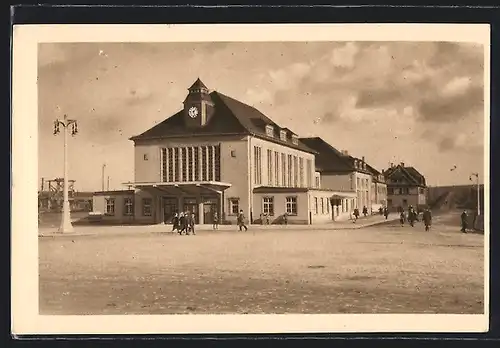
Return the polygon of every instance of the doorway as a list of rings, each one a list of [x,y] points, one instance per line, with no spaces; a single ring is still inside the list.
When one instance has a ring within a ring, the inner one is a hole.
[[[167,224],[171,222],[173,218],[174,214],[178,212],[177,199],[178,198],[173,198],[163,197],[163,222]]]
[[[214,220],[214,215],[216,212],[219,213],[219,209],[218,202],[217,198],[211,198],[213,197],[208,198],[207,197],[203,198],[203,207],[204,223],[207,224],[213,224]],[[219,215],[219,222],[221,217]]]
[[[197,224],[199,223],[198,208],[198,204],[196,198],[186,198],[184,199],[183,212],[189,212],[190,214],[194,213],[195,215],[195,223]]]

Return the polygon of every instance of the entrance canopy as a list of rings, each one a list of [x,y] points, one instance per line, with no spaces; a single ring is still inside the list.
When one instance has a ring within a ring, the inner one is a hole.
[[[126,183],[125,185],[138,189],[143,189],[149,191],[156,191],[158,194],[175,196],[182,195],[207,195],[220,194],[231,186],[231,184],[214,181],[200,181],[198,182],[144,182]]]

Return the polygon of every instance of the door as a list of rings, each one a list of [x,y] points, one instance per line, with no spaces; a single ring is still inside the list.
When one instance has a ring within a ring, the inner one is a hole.
[[[178,212],[177,202],[177,198],[168,198],[164,197],[163,200],[163,222],[166,223],[171,223],[174,214]]]
[[[215,212],[217,212],[217,205],[214,203],[205,203],[203,208],[204,210],[204,223],[207,224],[212,224],[214,220],[213,217]]]
[[[198,210],[198,204],[196,199],[184,198],[183,212],[189,212],[189,214],[195,213],[195,223],[197,224],[199,223]]]

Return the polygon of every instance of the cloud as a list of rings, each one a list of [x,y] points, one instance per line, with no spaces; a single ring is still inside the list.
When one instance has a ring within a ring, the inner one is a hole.
[[[333,66],[343,68],[352,68],[355,62],[355,58],[359,51],[358,46],[353,42],[347,42],[344,46],[337,48],[333,50],[331,56],[330,61]]]

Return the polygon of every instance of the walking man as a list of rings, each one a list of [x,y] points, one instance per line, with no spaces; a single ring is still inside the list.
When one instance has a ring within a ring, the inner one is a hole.
[[[389,212],[387,208],[388,207],[384,207],[383,212],[383,216],[384,214],[386,221],[388,218]]]
[[[354,210],[354,222],[356,222],[359,216],[359,210],[360,209],[356,208]]]
[[[179,224],[178,231],[179,235],[182,235],[185,231],[185,226],[186,218],[183,212],[181,212],[179,216]]]
[[[196,235],[195,230],[195,214],[193,213],[189,215],[188,222],[188,227],[190,231],[191,231],[193,235]]]
[[[423,220],[425,227],[425,231],[429,231],[430,229],[431,224],[432,220],[432,215],[430,210],[428,209],[430,208],[426,208],[423,213]]]
[[[213,229],[216,230],[218,229],[219,220],[217,212],[215,212],[213,216]]]
[[[466,211],[465,209],[461,215],[461,232],[463,233],[467,233],[468,221],[467,222],[468,216]]]
[[[179,230],[179,218],[178,213],[175,213],[173,218],[172,221],[173,228],[172,226],[172,231],[171,231],[172,233],[177,230],[178,232]]]
[[[245,217],[243,213],[243,210],[240,210],[237,220],[239,228],[239,231],[242,231],[242,228],[244,228],[246,232],[248,228],[247,227],[245,224]]]
[[[368,211],[366,206],[364,206],[363,209],[363,214],[366,218],[367,217]]]

